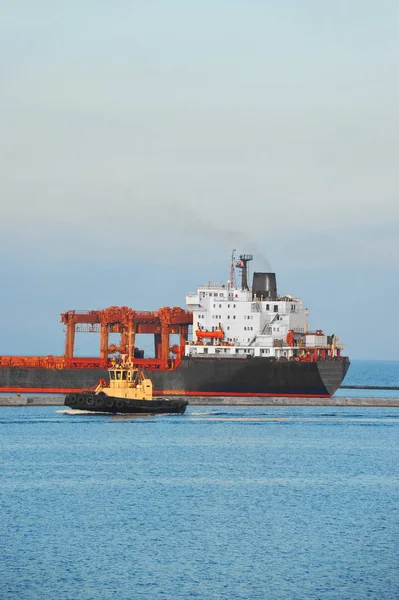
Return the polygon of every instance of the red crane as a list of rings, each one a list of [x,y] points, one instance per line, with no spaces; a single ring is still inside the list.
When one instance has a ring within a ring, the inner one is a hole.
[[[188,336],[189,327],[193,321],[191,312],[186,311],[179,307],[163,307],[156,311],[136,311],[126,306],[120,307],[112,306],[103,310],[90,310],[86,311],[70,310],[61,314],[61,321],[66,327],[65,353],[63,357],[47,356],[0,356],[0,367],[23,367],[57,369],[68,368],[106,368],[109,363],[109,355],[118,352],[134,358],[134,362],[145,366],[149,369],[170,368],[174,366],[170,358],[171,353],[176,355],[177,361],[181,359]],[[100,333],[100,357],[74,357],[74,350],[76,332],[83,332]],[[150,334],[154,335],[155,359],[140,358],[135,346],[135,334]],[[112,332],[120,334],[120,343],[109,345],[109,336]],[[178,334],[180,338],[179,345],[170,346],[170,334]]]

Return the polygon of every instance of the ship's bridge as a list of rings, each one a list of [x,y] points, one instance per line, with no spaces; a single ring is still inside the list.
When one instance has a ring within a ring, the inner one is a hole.
[[[244,290],[226,285],[218,284],[208,284],[201,287],[194,293],[189,293],[186,297],[186,304],[190,310],[207,310],[211,307],[212,303],[219,302],[247,302],[252,300],[252,292],[248,290]]]

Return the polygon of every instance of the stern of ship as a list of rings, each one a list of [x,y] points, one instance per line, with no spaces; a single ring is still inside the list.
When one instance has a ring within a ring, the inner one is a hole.
[[[350,365],[349,358],[343,357],[338,360],[322,361],[316,362],[320,377],[328,393],[332,396],[340,386],[345,377]]]

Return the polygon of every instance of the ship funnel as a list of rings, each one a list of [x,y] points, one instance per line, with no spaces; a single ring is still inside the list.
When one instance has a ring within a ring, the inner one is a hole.
[[[276,277],[275,273],[254,272],[253,277],[252,293],[254,298],[261,299],[269,299],[273,300],[277,298],[277,290]]]

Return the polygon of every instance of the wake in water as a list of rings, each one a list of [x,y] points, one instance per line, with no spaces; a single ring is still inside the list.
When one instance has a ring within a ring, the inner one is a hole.
[[[113,414],[108,412],[92,411],[84,410],[70,409],[66,409],[64,410],[56,410],[57,414],[76,415],[84,415]]]
[[[71,409],[65,409],[63,410],[56,410],[57,414],[72,416],[95,416],[99,417],[104,416],[110,417],[109,418],[114,421],[119,421],[146,420],[150,418],[152,419],[156,416],[157,417],[169,417],[171,416],[166,414],[162,415],[163,414],[154,415],[150,413],[141,413],[137,414],[133,413],[129,414],[122,414],[107,412],[94,411]]]

